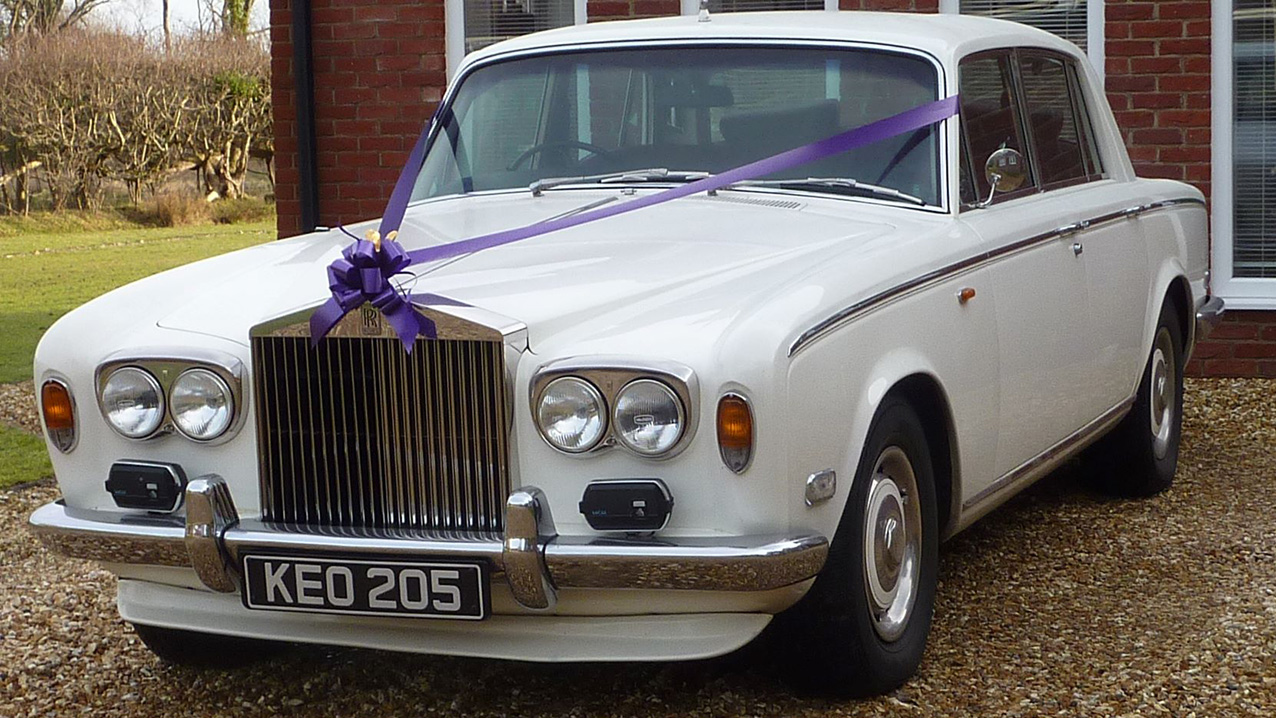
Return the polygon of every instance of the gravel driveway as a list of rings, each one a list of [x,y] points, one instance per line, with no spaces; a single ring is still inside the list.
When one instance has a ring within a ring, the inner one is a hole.
[[[89,564],[57,558],[42,550],[22,527],[28,512],[57,495],[51,485],[0,493],[0,716],[231,716],[539,715],[548,716],[829,716],[1078,715],[1271,716],[1276,710],[1276,381],[1196,380],[1189,382],[1185,442],[1176,486],[1167,494],[1149,501],[1110,501],[1085,490],[1071,467],[1049,478],[941,548],[941,579],[934,631],[920,674],[895,695],[859,703],[793,698],[775,678],[764,645],[725,659],[691,664],[635,665],[545,665],[401,655],[359,650],[299,647],[268,663],[233,672],[203,672],[164,666],[151,656],[115,613],[113,577]]]

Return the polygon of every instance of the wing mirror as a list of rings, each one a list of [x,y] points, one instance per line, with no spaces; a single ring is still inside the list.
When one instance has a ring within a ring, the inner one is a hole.
[[[990,188],[989,196],[977,206],[981,208],[988,206],[997,193],[1011,192],[1022,186],[1027,178],[1027,167],[1023,156],[1019,151],[1009,148],[1001,148],[992,153],[985,164],[985,176]]]

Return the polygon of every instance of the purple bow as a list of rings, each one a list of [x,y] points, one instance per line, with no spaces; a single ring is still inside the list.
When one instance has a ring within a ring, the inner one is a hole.
[[[391,278],[401,273],[412,261],[398,243],[392,240],[381,241],[379,249],[373,241],[357,240],[343,250],[341,259],[335,261],[328,267],[329,285],[332,297],[311,316],[310,323],[312,345],[316,344],[348,313],[366,302],[377,308],[390,324],[408,352],[412,349],[418,335],[432,339],[437,336],[434,323],[413,308],[409,296],[391,283]]]

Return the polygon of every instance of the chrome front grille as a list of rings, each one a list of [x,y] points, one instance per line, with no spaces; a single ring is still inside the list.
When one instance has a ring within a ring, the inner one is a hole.
[[[503,530],[503,505],[509,491],[507,390],[501,341],[471,340],[418,340],[410,356],[394,336],[357,337],[329,336],[312,349],[308,336],[253,336],[252,351],[263,520],[288,524],[359,528],[408,528],[466,532]]]

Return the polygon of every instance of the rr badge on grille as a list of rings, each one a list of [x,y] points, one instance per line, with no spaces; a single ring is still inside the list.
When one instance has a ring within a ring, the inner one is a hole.
[[[364,335],[369,336],[380,336],[383,332],[382,317],[380,311],[374,307],[369,305],[365,305],[361,307],[362,330]]]

